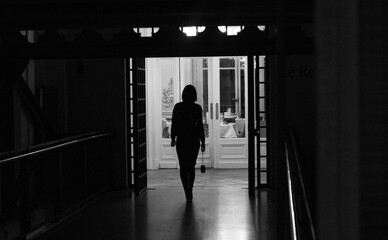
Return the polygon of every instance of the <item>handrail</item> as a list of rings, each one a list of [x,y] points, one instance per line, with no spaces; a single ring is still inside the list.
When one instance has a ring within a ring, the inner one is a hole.
[[[5,213],[2,223],[11,226],[14,220],[19,223],[19,230],[17,239],[23,239],[36,234],[42,234],[89,204],[91,200],[96,199],[109,189],[111,182],[111,139],[114,132],[100,131],[73,136],[27,147],[23,149],[0,153],[0,170],[6,180],[2,182],[1,186],[5,193],[11,192],[14,194],[2,194],[0,200],[5,203],[3,208]]]
[[[315,240],[315,232],[313,224],[313,222],[309,205],[308,203],[306,191],[304,181],[302,175],[302,171],[300,165],[300,158],[299,153],[296,149],[296,142],[295,135],[292,131],[290,134],[291,136],[291,140],[295,150],[294,152],[295,154],[296,163],[298,175],[302,190],[303,200],[309,224],[309,227],[314,240]]]
[[[287,176],[288,188],[289,196],[289,200],[291,223],[292,239],[296,240],[301,239],[300,226],[298,221],[299,217],[299,213],[303,210],[298,210],[296,204],[295,205],[296,199],[295,188],[300,186],[300,191],[302,195],[301,200],[307,219],[308,229],[310,233],[309,239],[316,240],[315,233],[310,208],[308,203],[306,191],[301,170],[299,152],[298,154],[295,136],[292,130],[290,130],[286,139],[285,148],[286,146],[286,154]],[[290,164],[293,160],[294,165]],[[297,179],[294,178],[296,175]],[[299,183],[299,186],[296,184]],[[295,168],[292,167],[295,166]]]
[[[291,228],[291,236],[292,240],[297,240],[298,238],[298,230],[296,222],[295,200],[295,194],[293,190],[294,189],[293,184],[293,182],[291,174],[289,156],[288,150],[289,146],[286,140],[286,157],[287,177],[287,183],[289,202],[290,218],[291,224],[290,222]]]
[[[100,138],[113,135],[113,132],[107,131],[101,131],[99,132],[93,132],[74,136],[52,141],[45,143],[32,146],[25,149],[14,151],[5,152],[0,154],[0,165],[6,163],[19,159],[33,156],[38,154],[43,153],[75,144],[83,142],[96,138]]]

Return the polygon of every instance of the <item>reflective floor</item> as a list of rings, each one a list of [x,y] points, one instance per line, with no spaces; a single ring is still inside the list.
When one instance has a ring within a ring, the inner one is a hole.
[[[247,189],[248,185],[248,169],[219,169],[207,168],[205,173],[201,173],[199,169],[196,170],[196,178],[195,180],[194,189],[203,189],[222,188],[243,189]],[[161,170],[148,171],[148,187],[151,189],[182,188],[182,185],[179,176],[179,169],[159,169]]]
[[[182,239],[242,240],[249,239],[276,239],[275,197],[269,190],[259,191],[256,198],[249,198],[247,190],[242,184],[232,180],[239,176],[238,172],[217,172],[212,175],[217,176],[213,180],[209,171],[206,177],[197,171],[196,187],[194,187],[194,199],[192,203],[186,203],[184,194],[177,176],[173,175],[174,171],[178,175],[178,170],[171,170],[173,172],[153,172],[149,174],[150,188],[145,194],[137,198],[127,191],[115,192],[111,193],[58,228],[46,235],[41,239],[84,239],[105,239],[136,239],[140,240],[147,239],[153,240]],[[232,183],[226,187],[209,183],[218,178],[220,174],[224,176],[222,181]],[[169,181],[159,178],[165,174],[178,181],[172,185],[165,184]],[[201,176],[205,182],[201,185]]]

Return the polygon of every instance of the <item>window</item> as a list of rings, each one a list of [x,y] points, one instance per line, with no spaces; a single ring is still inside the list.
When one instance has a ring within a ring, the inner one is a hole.
[[[229,36],[234,36],[238,34],[238,33],[244,29],[244,26],[219,26],[218,28],[221,32],[225,33]]]
[[[151,27],[153,28],[133,28],[133,29],[136,33],[140,33],[140,36],[143,37],[152,37],[153,35],[154,34],[158,32],[159,30],[159,28],[155,27]]]
[[[193,36],[197,36],[199,32],[200,33],[204,31],[206,27],[200,26],[193,26],[189,27],[180,27],[179,29],[183,32],[188,36],[190,37]]]

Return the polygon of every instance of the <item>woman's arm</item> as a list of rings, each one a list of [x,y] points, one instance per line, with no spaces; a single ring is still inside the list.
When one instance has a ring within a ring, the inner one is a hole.
[[[199,119],[197,119],[199,135],[201,143],[201,150],[202,152],[205,151],[205,137],[204,130],[202,112],[203,114],[202,107],[199,105],[198,104],[199,108],[199,115],[198,113]]]

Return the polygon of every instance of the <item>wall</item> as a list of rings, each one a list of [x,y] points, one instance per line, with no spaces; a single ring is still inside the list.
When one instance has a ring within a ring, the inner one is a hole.
[[[286,70],[284,74],[286,87],[285,88],[286,96],[285,103],[286,119],[285,123],[287,128],[291,128],[295,131],[301,156],[302,167],[308,193],[312,199],[315,194],[315,160],[316,148],[315,144],[316,138],[316,133],[315,129],[316,123],[316,85],[315,76],[316,72],[315,61],[315,56],[311,55],[292,55],[286,57]],[[277,74],[276,57],[270,55],[269,60],[269,82],[271,90],[275,87],[271,82],[277,78]],[[276,102],[274,98],[275,93],[273,89],[270,97],[271,105],[271,112],[274,113],[277,109]]]
[[[357,65],[359,80],[359,94],[357,99],[358,103],[359,125],[358,124],[359,148],[359,165],[357,169],[359,176],[359,184],[358,188],[360,192],[359,204],[360,206],[359,216],[360,222],[360,239],[386,239],[388,235],[388,80],[388,31],[387,27],[388,19],[387,15],[388,9],[388,1],[373,1],[359,0],[358,39],[359,61]]]
[[[122,188],[126,187],[126,153],[125,130],[125,95],[124,72],[124,63],[123,59],[63,59],[61,60],[38,60],[36,63],[36,71],[37,87],[52,88],[56,89],[57,95],[57,126],[61,136],[67,136],[94,131],[107,130],[111,130],[116,133],[112,141],[112,153],[113,159],[112,166],[113,188]]]
[[[358,130],[359,118],[359,88],[358,73],[359,69],[358,60],[358,12],[357,5],[359,1],[349,0],[344,0],[340,2],[336,0],[318,0],[316,9],[317,83],[317,175],[317,239],[329,239],[333,240],[346,239],[385,239],[387,234],[381,236],[382,238],[370,237],[361,237],[359,227],[360,220],[359,209],[359,148],[360,135]],[[379,229],[367,223],[367,228],[373,232]],[[374,217],[363,218],[366,223],[376,219]],[[365,189],[369,189],[374,192],[373,185],[365,185]],[[367,25],[368,30],[376,29],[374,25]],[[373,172],[369,172],[371,180],[375,177]],[[376,205],[372,198],[369,204]],[[368,5],[378,1],[367,1]],[[360,68],[369,68],[366,64]],[[381,25],[382,30],[386,25]]]
[[[315,60],[315,56],[309,55],[303,55],[297,56],[295,55],[286,57],[286,119],[286,126],[295,130],[301,156],[301,161],[303,165],[303,174],[309,195],[314,197],[315,193],[315,140],[316,110],[316,89],[316,81],[315,77],[316,71]]]
[[[47,109],[44,105],[42,108],[44,112],[49,119],[50,123],[57,129],[57,133],[61,136],[66,136],[68,131],[67,104],[66,92],[67,90],[67,83],[66,74],[67,60],[63,59],[58,60],[35,60],[35,69],[36,77],[35,90],[38,92],[37,95],[46,95],[40,97],[45,98],[45,101],[49,102],[56,101],[56,111],[52,113],[52,109]],[[40,89],[43,89],[43,93],[39,93]]]
[[[68,74],[67,78],[69,82],[69,108],[70,130],[73,133],[80,133],[101,130],[111,130],[115,132],[115,136],[112,142],[112,155],[113,159],[112,166],[113,188],[124,188],[126,183],[126,152],[125,129],[125,92],[124,69],[124,63],[123,59],[88,59],[86,60],[75,60],[69,61]]]

